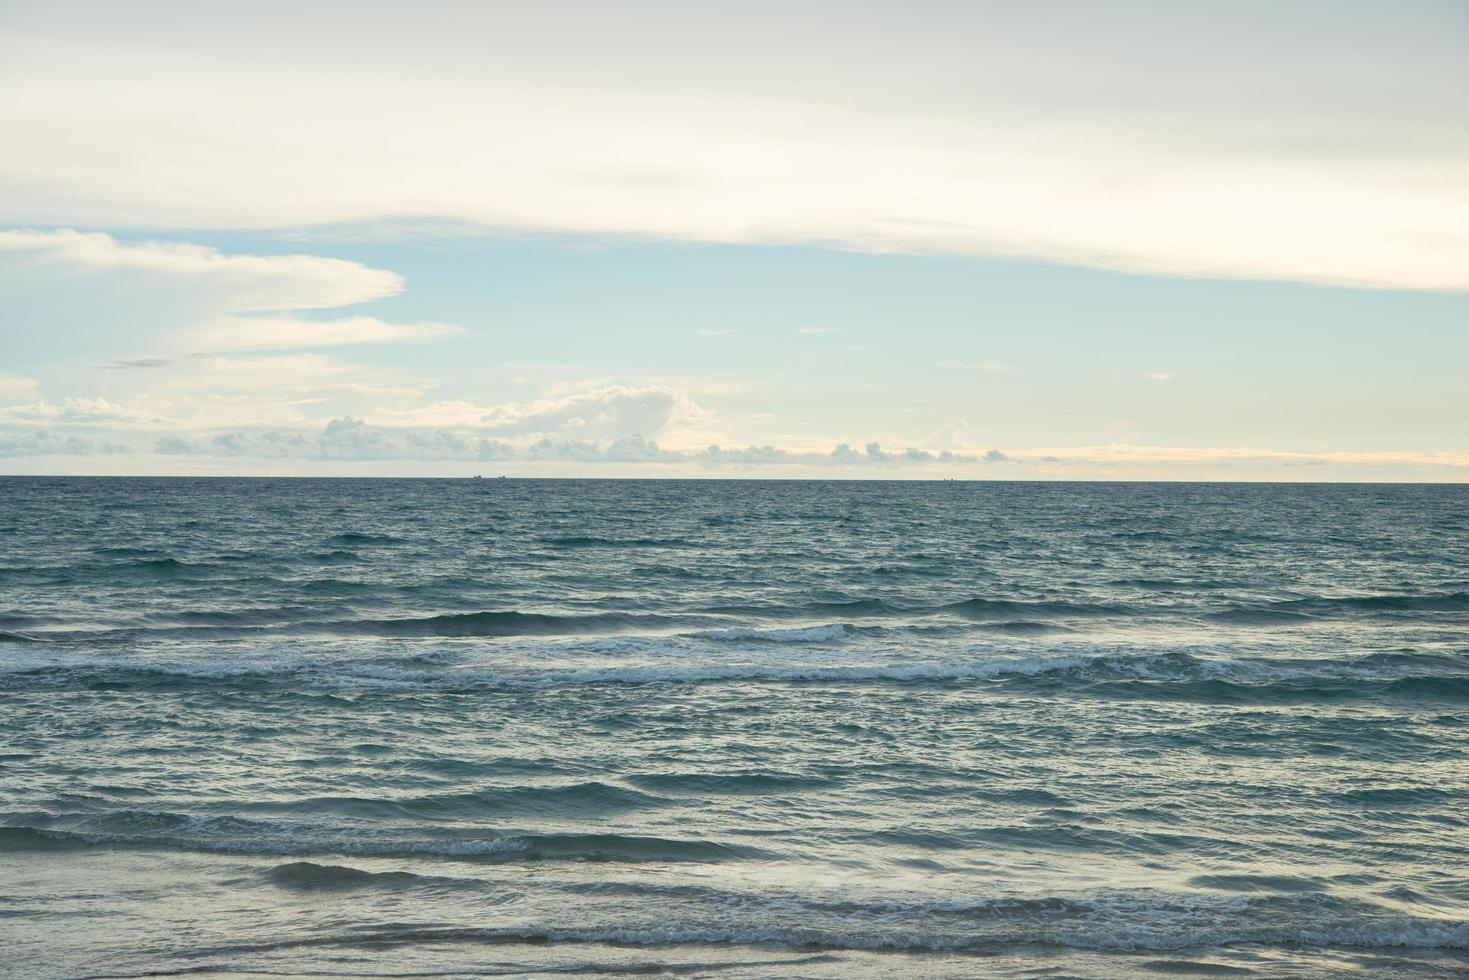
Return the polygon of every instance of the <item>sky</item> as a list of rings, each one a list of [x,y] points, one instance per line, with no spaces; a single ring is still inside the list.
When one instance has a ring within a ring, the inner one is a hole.
[[[1357,481],[1469,481],[1469,6],[1458,0],[1180,0],[1176,2],[741,2],[83,3],[0,0],[0,473]]]

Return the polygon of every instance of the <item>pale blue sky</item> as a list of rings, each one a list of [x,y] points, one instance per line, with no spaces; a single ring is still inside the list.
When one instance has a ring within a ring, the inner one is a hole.
[[[1054,4],[1040,17],[1003,5],[828,5],[586,5],[529,13],[519,5],[364,6],[344,20],[282,7],[143,6],[122,22],[105,6],[4,3],[0,75],[25,96],[0,108],[16,151],[0,164],[0,472],[169,472],[1219,479],[1469,479],[1469,15],[1457,4],[1421,2],[1386,8],[1370,4]]]

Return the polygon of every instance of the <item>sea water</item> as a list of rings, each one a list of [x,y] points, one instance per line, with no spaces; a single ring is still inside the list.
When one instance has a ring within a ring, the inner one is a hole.
[[[0,481],[0,973],[31,978],[145,974],[492,975],[547,971],[754,976],[1452,976],[1469,967],[1469,487],[1010,483],[6,478]]]

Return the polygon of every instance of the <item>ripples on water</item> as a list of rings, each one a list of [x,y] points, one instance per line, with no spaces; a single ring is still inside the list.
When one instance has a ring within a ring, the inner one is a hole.
[[[0,490],[0,946],[17,976],[64,976],[205,970],[349,974],[645,970],[738,976],[965,975],[1458,975],[1469,966],[1469,487],[528,481],[0,480]]]

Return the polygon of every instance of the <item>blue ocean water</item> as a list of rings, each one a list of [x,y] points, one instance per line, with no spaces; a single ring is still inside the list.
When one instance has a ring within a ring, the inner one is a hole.
[[[652,481],[92,479],[2,478],[0,495],[0,972],[32,978],[160,974],[497,975],[539,971],[754,976],[1449,976],[1469,967],[1469,487]]]

